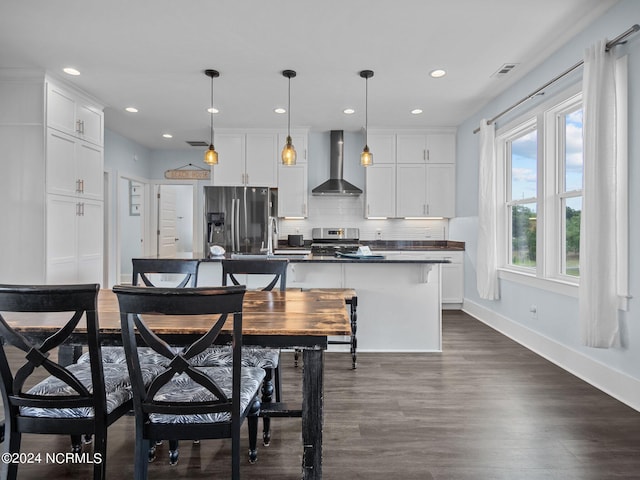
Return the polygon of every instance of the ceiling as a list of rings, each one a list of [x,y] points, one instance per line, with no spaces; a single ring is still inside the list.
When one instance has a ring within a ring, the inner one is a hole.
[[[287,116],[274,113],[274,107],[287,107],[287,79],[280,74],[283,69],[297,70],[297,77],[291,80],[291,127],[307,127],[314,131],[338,130],[359,131],[364,125],[365,81],[357,74],[364,68],[376,72],[369,82],[369,127],[419,128],[458,125],[525,74],[611,6],[616,0],[244,0],[111,0],[107,1],[65,0],[2,0],[0,7],[0,68],[39,68],[63,77],[62,67],[74,66],[82,75],[64,78],[104,102],[106,127],[153,149],[190,148],[185,141],[209,139],[210,79],[203,73],[208,67],[221,71],[215,82],[215,128],[266,128],[287,130]],[[517,63],[517,67],[504,77],[492,76],[504,63]],[[430,70],[444,68],[448,75],[436,80],[429,76]],[[140,112],[131,115],[123,109],[134,105]],[[352,116],[342,113],[349,106],[357,111]],[[409,114],[414,107],[424,110],[420,115]],[[172,133],[173,139],[162,139],[162,133]]]

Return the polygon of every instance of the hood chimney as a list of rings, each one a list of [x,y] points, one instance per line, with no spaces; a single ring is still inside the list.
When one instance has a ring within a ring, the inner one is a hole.
[[[363,194],[362,190],[347,181],[343,177],[344,155],[344,143],[342,130],[332,130],[330,133],[330,175],[329,179],[312,190],[313,195],[352,196]]]

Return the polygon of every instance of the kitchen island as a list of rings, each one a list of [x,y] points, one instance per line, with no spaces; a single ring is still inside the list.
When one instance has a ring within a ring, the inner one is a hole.
[[[441,351],[441,265],[449,262],[443,259],[430,259],[418,253],[402,252],[386,252],[382,258],[376,257],[357,259],[331,256],[289,255],[257,256],[261,258],[289,258],[287,284],[288,288],[351,288],[356,290],[358,298],[358,351],[396,352],[400,351],[415,352]],[[201,258],[198,279],[198,286],[220,286],[222,277],[220,260],[231,256],[209,258],[195,254],[193,258]],[[330,350],[349,350],[349,346],[331,345]],[[249,288],[260,286],[248,279],[246,283]],[[255,254],[245,257],[256,258]]]

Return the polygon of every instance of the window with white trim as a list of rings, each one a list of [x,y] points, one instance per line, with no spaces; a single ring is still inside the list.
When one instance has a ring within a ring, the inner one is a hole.
[[[582,97],[578,87],[573,89],[543,105],[497,132],[497,148],[499,167],[498,180],[502,183],[498,187],[500,202],[499,228],[501,259],[501,269],[544,279],[552,279],[577,284],[579,279],[579,268],[580,220],[582,205]]]

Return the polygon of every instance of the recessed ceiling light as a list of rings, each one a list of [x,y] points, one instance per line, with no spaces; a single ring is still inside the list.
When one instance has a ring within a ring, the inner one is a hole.
[[[343,113],[349,115],[356,113],[355,112],[355,110],[351,108],[348,108],[344,110],[343,109]]]
[[[207,111],[208,113],[212,113],[216,114],[220,112],[219,111],[217,108],[208,108]]]
[[[286,109],[279,107],[277,108],[275,108],[274,111],[275,113],[282,114],[286,113]]]
[[[126,107],[125,110],[130,113],[137,113],[138,111],[138,109],[134,107]]]
[[[435,69],[430,72],[430,76],[433,78],[440,78],[446,75],[446,71],[442,69]]]
[[[80,75],[80,72],[76,69],[71,67],[67,67],[63,69],[64,72],[69,75],[76,76]]]
[[[422,114],[424,110],[417,108],[412,110],[411,111],[410,113],[414,115]]]
[[[163,137],[168,139],[173,138],[173,135],[168,133],[165,133],[162,135]]]

